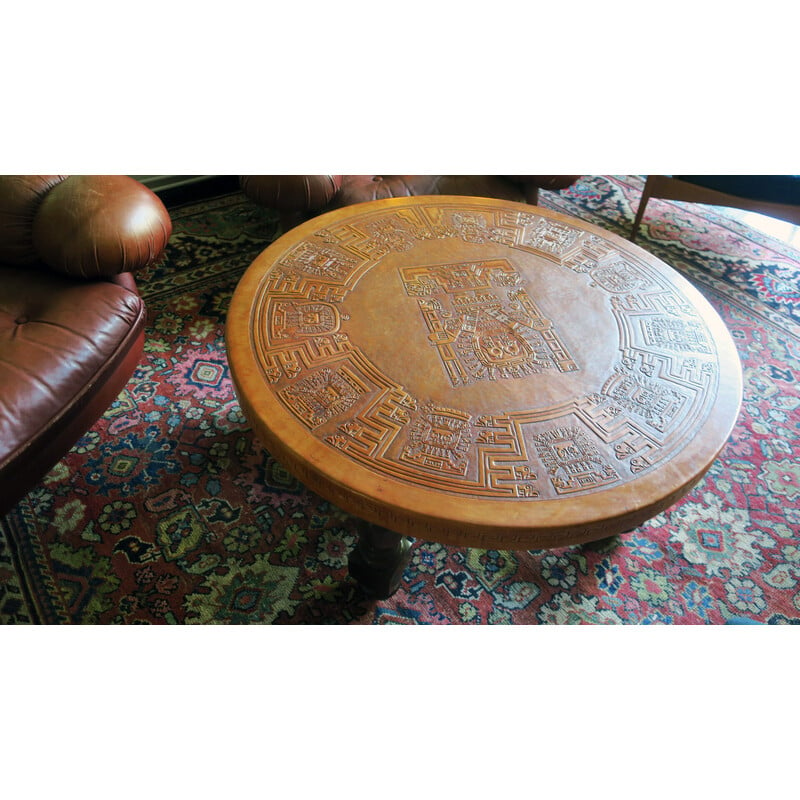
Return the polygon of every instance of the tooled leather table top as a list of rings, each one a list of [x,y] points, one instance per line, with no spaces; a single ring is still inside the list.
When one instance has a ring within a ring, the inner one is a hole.
[[[283,235],[255,260],[238,285],[229,312],[226,334],[230,368],[242,408],[265,447],[309,487],[351,513],[404,534],[464,546],[528,549],[576,544],[631,529],[673,504],[700,480],[726,443],[737,418],[741,397],[741,368],[730,334],[707,301],[675,271],[627,240],[578,220],[534,206],[490,199],[433,196],[391,199],[347,207],[319,216]]]

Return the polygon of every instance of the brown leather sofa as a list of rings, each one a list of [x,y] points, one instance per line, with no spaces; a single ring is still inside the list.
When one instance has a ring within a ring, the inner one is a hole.
[[[94,423],[121,392],[140,360],[144,342],[145,308],[132,274],[160,259],[172,231],[171,218],[157,195],[128,176],[0,176],[0,516],[5,515],[54,465]]]
[[[560,190],[571,186],[580,176],[549,175],[529,176],[480,176],[462,175],[427,176],[364,175],[279,175],[275,176],[240,176],[240,186],[245,195],[258,204],[278,211],[284,231],[313,215],[324,211],[349,205],[384,198],[435,194],[485,197],[537,204],[539,189]]]

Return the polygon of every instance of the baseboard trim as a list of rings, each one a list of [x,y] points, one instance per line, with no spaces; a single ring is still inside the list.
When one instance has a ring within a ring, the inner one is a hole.
[[[155,192],[159,192],[192,185],[216,177],[203,175],[198,176],[186,175],[145,175],[141,176],[136,175],[131,176]]]
[[[155,176],[132,176],[156,193],[167,207],[174,206],[196,201],[219,195],[235,192],[239,189],[238,176],[203,175],[199,176],[159,175]]]

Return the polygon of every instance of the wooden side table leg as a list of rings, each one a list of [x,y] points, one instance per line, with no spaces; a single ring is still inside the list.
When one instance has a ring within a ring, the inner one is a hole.
[[[583,543],[583,548],[589,550],[602,553],[607,552],[612,550],[622,542],[619,537],[619,533],[611,536],[602,538],[598,540],[591,541]]]
[[[631,533],[637,529],[633,528],[613,535],[596,540],[584,543],[583,548],[602,553],[611,551],[622,543],[620,536]]]
[[[356,546],[348,558],[349,573],[367,592],[381,599],[387,599],[398,589],[405,569],[411,558],[411,540],[386,528],[361,520],[359,524],[359,539]]]

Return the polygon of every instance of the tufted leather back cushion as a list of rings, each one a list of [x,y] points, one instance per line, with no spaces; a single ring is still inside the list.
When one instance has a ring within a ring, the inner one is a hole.
[[[311,214],[360,203],[390,198],[430,195],[478,196],[534,204],[538,203],[538,192],[540,188],[556,190],[565,188],[575,182],[580,176],[412,175],[284,176],[240,176],[240,185],[245,194],[256,203],[280,211],[284,227],[295,225]]]
[[[503,199],[524,202],[524,193],[519,187],[510,182],[494,176],[449,175],[441,176],[365,175],[361,176],[343,176],[341,187],[332,204],[337,208],[357,203],[388,198],[435,194],[440,195],[467,195]]]
[[[0,264],[19,266],[33,264],[41,259],[33,246],[32,234],[34,217],[46,195],[54,187],[68,176],[1,176],[0,181]]]
[[[87,278],[106,277],[124,272],[135,272],[153,263],[164,250],[172,231],[171,219],[159,198],[149,189],[128,176],[72,176],[51,188],[42,201],[33,221],[32,239],[34,247],[43,261],[52,269],[74,277]]]
[[[341,185],[341,175],[274,175],[272,176],[241,176],[240,181],[241,190],[254,202],[271,207],[275,207],[287,212],[302,212],[319,210],[329,204]]]

